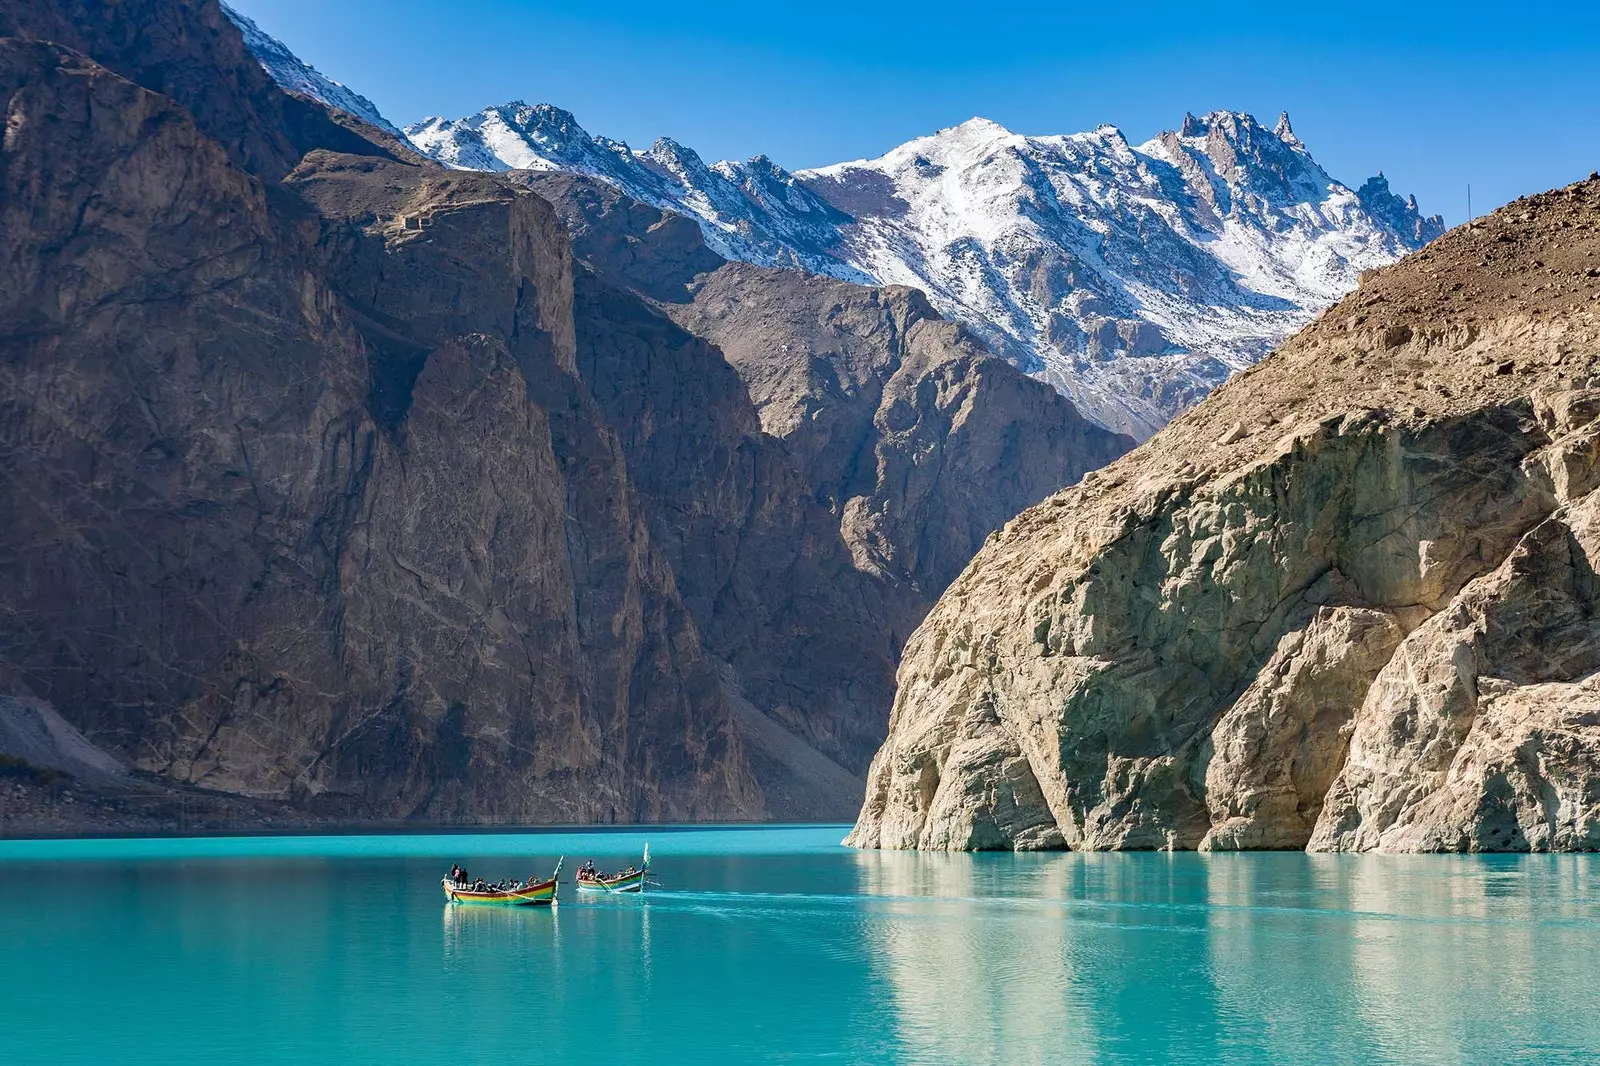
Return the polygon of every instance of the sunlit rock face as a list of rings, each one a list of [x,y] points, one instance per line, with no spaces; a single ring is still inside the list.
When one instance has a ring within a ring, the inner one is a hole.
[[[890,729],[851,842],[867,847],[1298,848],[1325,850],[1587,850],[1600,846],[1600,720],[1593,712],[1600,629],[1595,625],[1600,385],[1600,325],[1591,309],[1600,291],[1600,179],[1514,204],[1375,277],[1268,359],[1118,462],[1016,518],[982,550],[907,645]]]

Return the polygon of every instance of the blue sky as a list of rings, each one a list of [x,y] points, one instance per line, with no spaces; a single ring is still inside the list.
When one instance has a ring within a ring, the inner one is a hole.
[[[791,169],[880,154],[902,141],[979,114],[1030,135],[1073,132],[1111,121],[1137,143],[1181,121],[1184,110],[1241,109],[1269,122],[1284,108],[1315,156],[1335,177],[1353,185],[1382,168],[1398,191],[1416,193],[1424,210],[1462,221],[1469,181],[1475,210],[1582,177],[1600,165],[1600,2],[1442,3],[1427,0],[1391,5],[1143,2],[1101,5],[817,0],[809,3],[486,0],[233,0],[233,4],[323,72],[366,94],[398,125],[433,113],[455,117],[512,99],[553,103],[573,111],[585,127],[641,147],[665,133],[712,159],[767,154]]]

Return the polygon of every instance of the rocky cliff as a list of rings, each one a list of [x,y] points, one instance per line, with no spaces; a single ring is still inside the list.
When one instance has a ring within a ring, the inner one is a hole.
[[[356,816],[539,820],[749,816],[764,812],[713,671],[646,527],[617,443],[577,378],[566,239],[549,206],[531,194],[396,159],[312,150],[279,185],[276,162],[228,150],[174,102],[55,44],[5,42],[4,261],[0,419],[5,445],[2,652],[8,683],[49,701],[94,741],[169,779]]]
[[[728,265],[707,250],[693,224],[591,188],[540,188],[527,176],[453,172],[421,158],[381,131],[274,88],[214,2],[0,3],[0,103],[7,116],[0,180],[0,694],[43,703],[150,784],[212,790],[335,820],[590,821],[847,816],[881,735],[900,644],[989,529],[1132,443],[1083,423],[1064,400],[990,355],[906,290],[881,291]],[[759,331],[740,321],[723,279],[774,312]]]
[[[847,770],[861,774],[881,740],[899,651],[909,633],[990,532],[1019,510],[1126,451],[1133,441],[1087,422],[1061,397],[991,355],[959,325],[941,320],[915,290],[870,288],[817,276],[726,261],[706,248],[699,228],[683,217],[633,200],[605,182],[563,174],[524,172],[511,176],[545,196],[567,222],[579,262],[579,352],[596,394],[623,436],[637,484],[651,502],[652,533],[668,550],[686,601],[740,694]]]
[[[1600,236],[1600,177],[1514,204],[1378,273],[1271,356],[1124,458],[1007,523],[957,579],[907,645],[888,740],[871,767],[868,796],[850,841],[859,846],[959,849],[1308,848],[1314,850],[1585,850],[1600,847],[1600,581]]]

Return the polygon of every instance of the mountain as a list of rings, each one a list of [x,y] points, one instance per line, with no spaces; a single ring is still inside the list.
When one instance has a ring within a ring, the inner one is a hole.
[[[724,258],[768,266],[791,267],[863,283],[872,283],[875,278],[845,262],[843,228],[851,219],[761,155],[747,162],[706,164],[690,149],[664,137],[642,152],[620,142],[588,134],[570,113],[548,105],[530,105],[516,101],[458,120],[430,118],[406,127],[406,135],[420,151],[452,167],[493,171],[516,170],[560,171],[602,178],[638,201],[686,215],[700,222],[707,245]]]
[[[1354,191],[1331,178],[1312,158],[1283,115],[1271,131],[1246,114],[1214,111],[1135,148],[1112,126],[1069,136],[1026,137],[980,118],[907,143],[881,157],[790,174],[764,157],[706,165],[693,151],[666,139],[643,151],[587,133],[567,111],[518,102],[454,121],[434,117],[405,129],[417,149],[453,167],[561,170],[608,180],[633,198],[697,219],[710,246],[725,257],[767,266],[797,267],[842,279],[920,287],[941,313],[964,322],[997,353],[1058,388],[1100,424],[1145,437],[1237,370],[1249,365],[1354,286],[1361,271],[1390,263],[1442,233],[1442,222],[1391,193],[1380,175]]]
[[[1600,271],[1600,174],[1588,181],[1516,202],[1374,275],[1264,361],[1230,381],[1128,455],[1009,522],[947,591],[905,648],[888,741],[873,763],[866,802],[850,841],[862,847],[1421,851],[1600,850]]]
[[[1070,136],[1024,137],[980,118],[904,145],[880,158],[800,173],[799,179],[856,219],[847,231],[851,262],[880,280],[923,286],[936,306],[972,325],[994,350],[1055,385],[1101,423],[1145,436],[1266,351],[1355,285],[1360,271],[1392,262],[1442,231],[1442,221],[1391,210],[1380,217],[1317,165],[1283,117],[1271,132],[1243,113],[1214,112],[1134,148],[1112,125]]]
[[[340,83],[328,78],[301,60],[280,41],[265,32],[251,19],[226,4],[221,4],[222,11],[240,30],[246,47],[278,85],[289,91],[304,94],[330,107],[347,113],[398,138],[404,139],[402,132],[385,118],[371,101]]]
[[[691,149],[665,137],[642,151],[585,130],[570,112],[515,101],[457,119],[432,117],[405,127],[405,135],[424,155],[462,169],[561,171],[602,179],[638,201],[696,219],[710,248],[725,259],[807,271],[858,283],[906,285],[924,290],[939,313],[967,324],[995,353],[1054,386],[1099,424],[1143,438],[1265,353],[1355,286],[1360,273],[1392,262],[1443,233],[1442,218],[1422,216],[1414,198],[1400,198],[1380,173],[1353,191],[1318,166],[1284,114],[1270,130],[1246,113],[1215,111],[1135,147],[1113,125],[1074,135],[1028,137],[981,118],[906,143],[883,156],[790,174],[766,157],[707,164]],[[235,15],[251,47],[280,84],[393,130],[368,102],[318,74],[242,16]]]
[[[34,736],[47,710],[125,768],[150,818],[204,796],[208,819],[430,823],[841,818],[858,804],[905,638],[986,537],[1011,514],[1124,452],[1133,442],[1082,419],[1065,398],[990,354],[962,324],[943,320],[920,293],[725,261],[694,224],[578,174],[451,171],[356,118],[275,86],[215,0],[0,0],[0,104],[9,116],[0,176],[0,713],[35,715],[0,736]]]

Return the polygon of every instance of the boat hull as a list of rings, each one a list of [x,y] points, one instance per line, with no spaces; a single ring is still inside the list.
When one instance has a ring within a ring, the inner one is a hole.
[[[461,904],[491,906],[549,906],[555,902],[558,880],[553,878],[526,888],[501,891],[477,891],[454,885],[446,878],[441,881],[446,898],[450,902]]]
[[[610,894],[621,893],[638,893],[643,891],[648,871],[639,871],[637,873],[609,879],[579,880],[576,887],[580,893]]]

